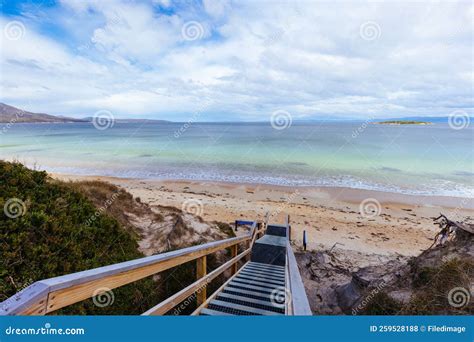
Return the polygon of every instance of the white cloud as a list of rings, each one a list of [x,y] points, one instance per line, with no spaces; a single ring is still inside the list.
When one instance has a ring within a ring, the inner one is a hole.
[[[29,102],[33,110],[68,115],[89,115],[100,109],[111,109],[119,116],[150,116],[183,120],[208,98],[213,100],[208,113],[222,112],[221,119],[265,120],[275,109],[289,110],[295,117],[315,117],[319,115],[356,116],[373,115],[384,117],[411,115],[447,115],[457,106],[472,113],[473,102],[472,37],[472,7],[469,3],[355,2],[250,2],[204,1],[202,6],[182,6],[180,2],[76,1],[70,0],[61,2],[61,7],[50,9],[52,16],[58,16],[56,32],[48,33],[44,26],[45,17],[26,12],[24,17],[1,18],[1,29],[12,19],[23,21],[27,33],[19,40],[2,39],[1,67],[2,71],[2,101],[20,106]],[[190,20],[200,23],[206,32],[200,40],[183,40],[181,29]],[[360,35],[360,26],[367,22],[376,22],[380,30],[378,39],[368,40]]]

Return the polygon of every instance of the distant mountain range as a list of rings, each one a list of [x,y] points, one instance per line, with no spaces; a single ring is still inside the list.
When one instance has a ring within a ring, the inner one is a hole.
[[[81,119],[72,118],[63,116],[57,116],[41,113],[35,113],[26,111],[0,102],[0,123],[67,123],[90,122],[93,120],[93,117],[88,117]],[[163,120],[139,119],[115,119],[114,121],[117,123],[144,123],[148,122],[159,123],[170,122]]]
[[[86,122],[91,122],[94,117],[87,117],[80,119],[73,118],[62,116],[57,116],[41,113],[35,113],[26,111],[0,102],[0,123],[63,123]],[[370,122],[395,121],[421,121],[435,123],[447,123],[449,119],[449,116],[439,117],[427,117],[415,116],[413,117],[407,117],[383,119],[371,119]],[[359,121],[365,121],[362,119],[353,119],[341,117],[328,116],[325,116],[314,119],[298,120],[294,120],[295,122],[306,123],[325,121],[340,121],[344,122]],[[116,123],[168,123],[172,121],[148,119],[115,119]]]
[[[34,113],[22,110],[18,108],[2,103],[0,103],[0,123],[53,123],[82,122],[86,122],[86,120],[77,119],[59,116],[55,116],[47,114],[41,113]]]
[[[374,122],[393,121],[418,121],[436,123],[446,123],[450,120],[448,116],[440,117],[427,117],[415,116],[413,117],[392,118],[388,119],[377,119],[373,120]]]

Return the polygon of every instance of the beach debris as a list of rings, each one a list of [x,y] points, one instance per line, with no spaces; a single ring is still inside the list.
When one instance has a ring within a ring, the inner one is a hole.
[[[474,225],[470,224],[465,224],[453,221],[449,219],[444,215],[440,213],[440,217],[434,218],[435,223],[439,226],[441,230],[435,235],[434,242],[429,248],[430,249],[435,246],[440,246],[444,245],[448,240],[452,240],[458,237],[466,234],[470,235],[474,234]]]
[[[337,242],[330,248],[329,253],[333,252],[332,251],[337,245],[344,246],[344,244]]]

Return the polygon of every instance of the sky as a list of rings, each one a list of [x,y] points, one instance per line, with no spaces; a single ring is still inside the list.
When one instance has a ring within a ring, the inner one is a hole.
[[[474,87],[473,55],[474,7],[471,1],[305,1],[247,1],[213,0],[191,1],[155,0],[143,1],[105,0],[16,1],[2,0],[0,23],[2,34],[0,60],[0,101],[31,111],[78,117],[92,116],[99,111],[110,111],[117,118],[152,118],[179,121],[265,121],[275,112],[283,111],[290,114],[293,120],[327,118],[391,118],[411,116],[446,116],[459,110],[472,116]]]

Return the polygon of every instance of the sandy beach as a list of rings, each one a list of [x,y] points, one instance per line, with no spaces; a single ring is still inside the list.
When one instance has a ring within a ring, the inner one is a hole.
[[[472,199],[445,197],[414,196],[346,188],[331,188],[281,187],[262,185],[203,182],[127,179],[108,177],[53,174],[54,178],[65,180],[100,180],[112,183],[123,188],[150,205],[170,206],[191,211],[206,220],[232,223],[237,219],[263,219],[267,211],[272,215],[271,222],[283,222],[285,215],[289,213],[292,230],[292,238],[295,250],[302,248],[303,231],[306,230],[309,250],[328,249],[335,245],[340,249],[370,255],[392,256],[396,255],[407,256],[417,255],[432,244],[434,236],[438,230],[431,220],[442,212],[455,219],[461,220],[472,217],[474,213]],[[376,209],[368,214],[360,214],[361,203],[367,203],[368,209]]]

